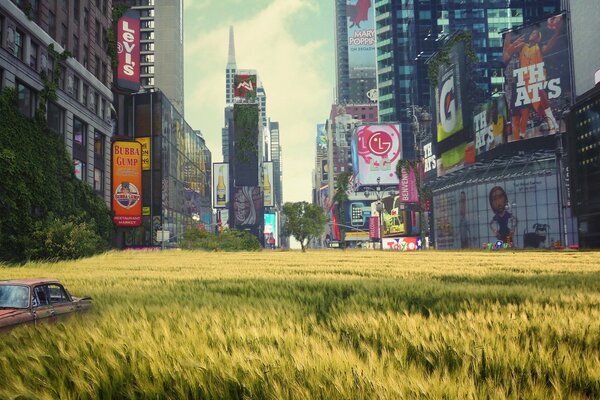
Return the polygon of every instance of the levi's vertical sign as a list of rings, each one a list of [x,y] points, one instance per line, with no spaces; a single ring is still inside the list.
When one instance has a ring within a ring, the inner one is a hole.
[[[112,148],[113,166],[112,207],[114,212],[114,216],[113,220],[116,226],[127,227],[138,226],[142,224],[142,195],[141,191],[142,183],[142,145],[138,142],[114,141]]]
[[[121,89],[136,92],[140,89],[140,17],[138,11],[129,9],[118,21],[117,26],[117,49],[118,55],[117,78],[117,86]]]

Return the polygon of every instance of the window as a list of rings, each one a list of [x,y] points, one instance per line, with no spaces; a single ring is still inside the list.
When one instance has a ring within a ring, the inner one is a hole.
[[[29,63],[30,67],[37,71],[38,67],[38,52],[39,46],[36,44],[32,42],[30,48],[30,58]]]
[[[54,103],[49,101],[47,107],[47,127],[51,130],[61,135],[64,133],[64,119],[65,111],[58,106]]]
[[[73,79],[73,97],[78,101],[80,101],[80,80],[78,77],[74,76]]]
[[[80,8],[80,1],[78,0],[73,0],[73,9],[74,19],[77,21],[79,21]]]
[[[83,27],[86,32],[89,32],[89,13],[87,8],[84,8],[84,9],[83,13],[84,17],[83,21],[84,27]]]
[[[149,54],[141,56],[142,62],[145,62],[150,63],[154,62],[154,54]]]
[[[94,168],[94,191],[101,193],[103,192],[103,178],[104,172],[98,168]]]
[[[83,52],[83,65],[87,70],[88,66],[88,57],[89,49],[88,47],[84,45]]]
[[[62,49],[67,49],[68,33],[68,27],[64,24],[62,24],[62,29],[61,46],[64,48]]]
[[[94,94],[95,100],[95,113],[98,115],[100,115],[100,105],[101,107],[100,101],[100,97],[98,93],[96,93]]]
[[[81,120],[74,116],[73,121],[73,141],[74,145],[77,144],[75,145],[85,146],[86,129],[86,125]]]
[[[104,98],[102,98],[101,101],[101,105],[100,116],[102,119],[106,119],[105,116],[106,106],[106,102]]]
[[[100,159],[103,159],[104,155],[104,135],[100,132],[96,130],[94,134],[94,156]]]
[[[23,47],[24,35],[21,31],[17,30],[15,32],[14,40],[13,55],[21,60],[23,60]]]
[[[102,3],[103,3],[102,6],[102,11],[105,15],[107,12],[107,0],[103,0]]]
[[[83,103],[87,108],[88,104],[88,93],[89,91],[88,86],[84,84],[83,87],[82,93],[83,95]]]
[[[153,86],[154,84],[154,77],[146,77],[148,78],[143,78],[141,79],[143,87],[144,86]]]
[[[95,22],[95,38],[98,45],[101,45],[102,41],[101,32],[101,27],[100,23],[98,19],[96,19]]]
[[[45,289],[45,286],[38,286],[34,288],[34,293],[33,302],[32,306],[35,307],[47,306],[49,303],[48,296]]]
[[[101,64],[99,56],[95,56],[95,74],[96,78],[101,79]]]
[[[72,52],[75,59],[79,60],[79,40],[77,36],[75,35],[73,35]]]
[[[32,117],[35,115],[36,97],[36,93],[32,89],[21,82],[17,81],[18,107],[21,113],[27,117]]]
[[[154,40],[154,31],[144,31],[146,32],[141,32],[141,35],[140,40]]]
[[[47,286],[47,292],[49,295],[49,299],[51,304],[70,302],[70,299],[63,287],[55,284],[51,284]]]
[[[102,77],[101,81],[106,85],[109,86],[108,83],[108,77],[107,72],[108,74],[107,65],[104,63],[102,63]]]
[[[56,15],[51,11],[49,11],[48,21],[48,25],[49,33],[52,37],[52,38],[56,39]]]
[[[60,74],[58,80],[59,80],[58,84],[60,89],[65,90],[65,83],[66,69],[62,64],[59,68],[60,70]]]
[[[154,72],[154,66],[150,65],[151,66],[143,66],[141,69],[141,73],[144,74],[153,74]]]

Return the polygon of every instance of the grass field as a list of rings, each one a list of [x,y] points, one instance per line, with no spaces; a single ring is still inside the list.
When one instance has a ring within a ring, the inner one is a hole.
[[[162,253],[115,252],[76,262],[0,267],[0,279],[23,277],[51,277],[60,279],[74,295],[92,295],[94,311],[53,325],[25,326],[0,335],[0,399],[192,398],[203,399],[252,398],[275,399],[600,399],[600,253],[554,252],[445,252],[399,253],[368,251],[217,253],[170,251]]]

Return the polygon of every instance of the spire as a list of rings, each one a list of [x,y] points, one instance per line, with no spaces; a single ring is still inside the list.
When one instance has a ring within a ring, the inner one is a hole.
[[[228,58],[227,69],[236,69],[235,49],[234,40],[234,35],[233,26],[230,26],[229,35],[229,47]]]

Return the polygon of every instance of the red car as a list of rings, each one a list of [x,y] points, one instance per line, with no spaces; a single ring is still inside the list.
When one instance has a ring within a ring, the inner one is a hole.
[[[73,298],[59,281],[50,279],[34,279],[0,281],[0,329],[10,328],[16,325],[27,323],[54,322],[58,317],[77,312],[88,310],[91,306],[91,297]]]

